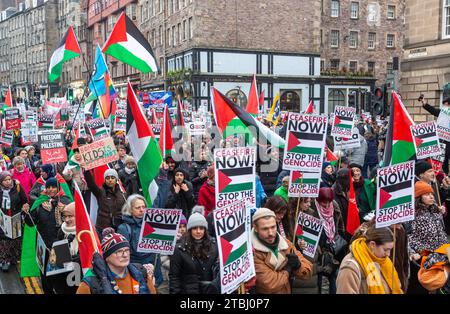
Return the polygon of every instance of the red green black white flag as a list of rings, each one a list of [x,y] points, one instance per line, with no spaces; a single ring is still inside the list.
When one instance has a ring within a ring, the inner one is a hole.
[[[74,32],[71,25],[68,30],[56,49],[53,53],[50,60],[49,73],[49,81],[53,82],[59,78],[62,71],[62,67],[65,62],[81,55],[81,50]]]

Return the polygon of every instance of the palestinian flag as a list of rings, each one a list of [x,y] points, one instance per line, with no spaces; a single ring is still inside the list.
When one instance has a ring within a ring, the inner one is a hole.
[[[53,82],[59,78],[61,74],[62,70],[63,63],[67,62],[68,60],[72,59],[81,55],[81,50],[71,25],[62,39],[57,48],[54,52],[50,60],[49,73],[49,81]]]
[[[86,122],[87,127],[88,127],[94,141],[107,137],[108,137],[108,130],[105,124],[105,123],[104,119],[98,118]]]
[[[171,242],[172,244],[175,239],[177,232],[177,224],[169,224],[153,222],[145,222],[143,233],[142,237],[146,239],[151,239]]]
[[[301,154],[322,155],[322,149],[321,144],[322,146],[324,134],[309,133],[305,133],[293,131],[290,131],[288,141],[288,152]]]
[[[160,167],[162,163],[162,159],[161,152],[155,140],[154,135],[144,113],[142,108],[139,104],[129,81],[128,84],[127,125],[126,132],[132,154],[136,160],[139,177],[141,185],[143,188],[144,197],[146,198],[148,206],[151,207],[158,193],[158,186],[155,180],[158,176]]]
[[[81,262],[81,266],[84,274],[86,274],[92,267],[92,259],[95,252],[102,254],[100,241],[98,235],[90,218],[81,192],[77,184],[75,183],[75,187],[74,192],[76,228],[76,236],[78,240],[79,252]]]
[[[250,114],[235,104],[216,89],[214,87],[212,92],[213,98],[213,108],[216,124],[221,133],[224,138],[236,134],[250,134],[254,137],[256,137],[259,143],[269,143],[273,146],[284,149],[285,143],[284,139],[283,139],[274,132],[260,122]]]
[[[258,93],[257,88],[256,75],[254,75],[253,78],[248,99],[246,110],[248,113],[255,117],[257,117],[259,113],[259,105],[260,103],[258,99]]]
[[[246,226],[245,222],[233,230],[226,233],[220,236],[220,240],[222,253],[222,257],[223,267],[235,261],[241,257],[247,250],[247,241]]]
[[[12,108],[13,106],[13,102],[11,90],[10,86],[8,86],[8,87],[4,102],[2,109],[4,115],[5,108]]]
[[[314,107],[313,100],[311,100],[305,112],[307,114],[312,114],[316,113],[314,111]]]
[[[172,125],[171,120],[169,116],[168,107],[169,106],[165,105],[164,110],[163,124],[161,126],[158,143],[163,156],[163,158],[165,158],[170,155],[172,150],[174,146],[174,141],[172,137]]]
[[[255,176],[253,170],[255,169],[252,167],[241,167],[243,168],[221,169],[218,170],[218,189],[219,193],[228,193],[241,191],[252,190],[255,183]]]
[[[346,230],[349,234],[353,235],[357,229],[360,225],[359,211],[358,210],[356,201],[356,197],[353,184],[353,180],[351,171],[349,168],[349,183],[350,189],[349,187],[348,202],[348,208],[346,226]]]
[[[335,115],[334,122],[334,127],[341,128],[349,129],[353,129],[354,119],[350,117],[341,116]]]
[[[326,152],[326,161],[331,163],[333,167],[334,166],[335,166],[339,159],[336,156],[328,147],[326,144],[325,148]]]
[[[117,110],[116,113],[114,128],[115,131],[125,131],[126,129],[126,110]]]
[[[73,196],[69,186],[61,174],[57,173],[55,177],[59,185],[60,191],[61,189],[61,195],[65,195],[66,196],[72,201],[73,201]]]
[[[14,134],[13,131],[9,131],[2,129],[1,132],[0,139],[0,143],[4,145],[5,146],[11,147],[13,143],[14,138]]]
[[[388,186],[380,188],[379,197],[380,197],[379,201],[380,209],[393,207],[401,204],[408,203],[412,201],[413,195],[411,195],[411,182],[409,179],[408,181],[402,182]]]
[[[296,171],[292,171],[292,183],[297,184],[319,184],[320,176],[320,172],[319,174],[315,173],[311,173]]]
[[[131,19],[126,16],[125,12],[122,12],[110,35],[102,49],[102,52],[115,58],[135,68],[144,73],[157,72],[158,70],[157,62],[150,45],[142,33],[140,32]]]
[[[393,104],[390,108],[389,124],[386,139],[386,143],[383,164],[385,166],[394,165],[415,159],[415,150],[412,133],[408,131],[414,122],[409,115],[401,100],[399,95],[394,91],[392,93]]]
[[[54,115],[50,114],[39,114],[38,117],[38,128],[41,129],[53,129],[54,127]]]

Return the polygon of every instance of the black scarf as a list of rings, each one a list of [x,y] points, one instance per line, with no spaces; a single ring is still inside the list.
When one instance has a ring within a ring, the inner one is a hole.
[[[270,244],[265,241],[258,236],[260,235],[256,233],[256,235],[258,239],[264,246],[268,247],[271,251],[275,251],[278,247],[280,239],[280,237],[278,233],[277,232],[276,238],[273,244]]]

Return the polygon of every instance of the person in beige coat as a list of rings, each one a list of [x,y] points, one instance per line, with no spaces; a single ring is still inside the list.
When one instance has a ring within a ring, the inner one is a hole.
[[[394,237],[392,232],[388,227],[375,229],[375,226],[370,226],[361,237],[354,240],[351,244],[350,249],[350,253],[346,255],[341,264],[338,275],[337,282],[337,294],[402,294],[400,283],[397,272],[393,266],[392,262],[389,257],[394,245]]]
[[[290,280],[292,276],[298,279],[310,279],[312,271],[312,265],[301,253],[296,250],[294,246],[289,240],[285,239],[277,233],[276,217],[274,212],[266,208],[259,208],[252,217],[253,225],[251,239],[254,251],[254,260],[256,276],[256,294],[291,294],[291,285]]]

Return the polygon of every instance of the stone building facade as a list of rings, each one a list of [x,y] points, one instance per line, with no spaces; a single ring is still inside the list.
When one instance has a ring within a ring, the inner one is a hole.
[[[426,1],[414,0],[409,0],[406,12],[406,27],[404,53],[401,63],[402,79],[402,85],[401,93],[404,101],[412,117],[417,122],[430,121],[435,118],[427,113],[417,100],[421,94],[424,94],[425,100],[430,104],[438,108],[442,102],[443,97],[449,97],[450,85],[450,0],[430,0]]]
[[[404,27],[405,0],[382,0],[378,1],[366,0],[327,0],[322,2],[322,11],[320,40],[321,50],[321,70],[326,75],[340,71],[344,73],[349,72],[357,72],[364,74],[374,75],[377,80],[377,85],[385,84],[388,74],[393,74],[394,66],[394,57],[400,58],[402,53]]]

